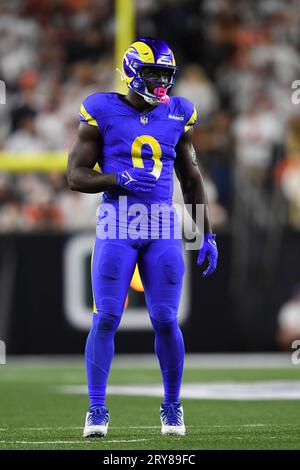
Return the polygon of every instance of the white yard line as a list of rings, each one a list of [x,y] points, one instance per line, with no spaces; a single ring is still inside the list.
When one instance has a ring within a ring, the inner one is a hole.
[[[73,426],[67,427],[61,426],[59,427],[22,427],[18,429],[21,431],[46,431],[59,430],[57,431],[66,430],[76,430],[83,429],[83,426],[79,427],[71,427]]]
[[[250,423],[248,424],[213,424],[191,425],[187,425],[188,429],[192,428],[196,429],[211,428],[255,428],[262,427],[266,428],[271,427],[299,427],[300,424],[294,423],[275,424],[259,423]],[[21,431],[59,431],[82,430],[84,426],[67,426],[65,427],[61,426],[59,427],[22,427],[18,429]],[[159,429],[162,427],[159,425],[154,425],[152,426],[109,426],[109,429],[146,429]],[[4,430],[8,432],[8,428]]]
[[[24,431],[48,431],[55,430],[59,431],[64,430],[79,430],[83,429],[84,426],[75,426],[77,427],[71,426],[60,426],[58,427],[23,427],[19,428],[19,430]],[[160,428],[160,426],[109,426],[109,429],[141,429]]]
[[[105,438],[99,439],[86,439],[82,438],[81,440],[64,440],[42,441],[18,440],[14,441],[6,440],[1,440],[0,444],[13,445],[59,445],[82,444],[88,444],[95,443],[95,446],[100,443],[104,445],[112,443],[126,443],[143,442],[151,440],[149,439],[120,439],[106,440]],[[209,435],[202,436],[197,436],[196,441],[204,441],[213,440],[214,442],[221,441],[248,440],[250,436],[240,436],[232,435],[234,436],[226,435],[227,436]],[[277,436],[263,435],[259,437],[261,441],[278,439],[281,441],[299,441],[298,436]]]
[[[108,443],[125,443],[146,441],[149,439],[136,439],[124,440],[126,439],[120,440],[110,440],[100,439],[102,440],[96,439],[93,440],[89,439],[84,439],[80,440],[68,440],[62,441],[64,440],[46,441],[28,441],[22,440],[24,441],[0,441],[0,443],[13,444],[21,444],[40,445],[44,445],[48,444],[52,445],[57,444],[89,444],[92,442],[102,442],[103,444]]]

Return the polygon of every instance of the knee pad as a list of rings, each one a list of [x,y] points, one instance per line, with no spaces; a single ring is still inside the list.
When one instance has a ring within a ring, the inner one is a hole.
[[[178,284],[181,282],[184,272],[185,268],[183,259],[179,250],[175,247],[170,246],[164,253],[159,256],[158,261],[158,270],[159,268],[161,273],[162,279],[163,284]]]
[[[151,322],[153,327],[156,334],[163,335],[167,335],[173,332],[178,329],[178,324],[177,317],[170,318],[166,320],[164,320],[158,319],[152,316],[151,317]]]
[[[151,308],[150,316],[151,320],[162,323],[171,322],[173,322],[177,317],[177,309],[169,305],[166,305],[161,303],[159,304],[153,305]]]
[[[167,335],[174,331],[178,326],[177,313],[177,309],[163,304],[157,304],[152,307],[150,315],[151,322],[153,327],[156,334],[163,335]]]
[[[101,260],[99,266],[99,274],[104,278],[116,280],[120,278],[121,269],[124,257],[122,255],[122,248],[118,245],[107,243],[103,249],[101,256]]]
[[[155,275],[156,279],[155,280],[156,286],[155,291],[151,296],[151,304],[149,308],[150,317],[157,321],[162,322],[174,321],[177,317],[179,301],[180,301],[181,285],[185,267],[180,251],[176,247],[171,246],[158,257],[157,268]]]
[[[103,248],[97,270],[94,277],[93,281],[95,285],[95,299],[98,312],[117,316],[121,316],[124,306],[120,298],[118,286],[120,285],[122,272],[123,271],[124,257],[122,254],[122,247],[108,242]],[[101,288],[97,289],[100,284]]]
[[[99,313],[98,312],[96,321],[94,325],[94,329],[97,331],[106,332],[110,332],[108,331],[115,332],[118,327],[121,319],[121,315],[119,316],[114,315],[110,313],[106,313],[102,312],[104,313]]]
[[[99,299],[97,304],[98,310],[100,314],[104,313],[110,315],[118,317],[122,315],[123,308],[120,301],[115,297],[110,297],[106,296]]]

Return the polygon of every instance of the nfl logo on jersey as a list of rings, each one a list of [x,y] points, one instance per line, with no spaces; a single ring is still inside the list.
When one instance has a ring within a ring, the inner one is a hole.
[[[143,124],[147,124],[148,122],[148,117],[146,116],[141,116],[140,118],[140,122]]]

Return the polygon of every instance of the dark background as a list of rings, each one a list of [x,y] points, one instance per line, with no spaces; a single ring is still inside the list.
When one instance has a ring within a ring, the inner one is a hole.
[[[246,351],[271,351],[277,348],[274,338],[278,309],[290,294],[290,285],[294,283],[299,275],[300,257],[299,245],[300,241],[299,233],[286,230],[279,255],[278,266],[278,274],[267,292],[264,285],[260,286],[249,277],[240,293],[241,297],[237,297],[235,290],[231,291],[230,282],[232,275],[231,257],[232,241],[230,234],[219,235],[218,242],[220,253],[220,264],[214,277],[203,280],[196,264],[196,252],[188,252],[192,258],[190,278],[191,314],[186,322],[182,326],[187,352]],[[1,285],[6,287],[5,296],[2,289],[1,318],[8,354],[43,354],[82,353],[87,333],[74,328],[66,319],[63,306],[63,255],[65,244],[71,235],[54,235],[41,234],[33,236],[10,235],[0,237],[0,257],[2,266],[6,265],[7,269],[1,271]],[[122,353],[153,352],[154,337],[152,332],[138,331],[129,332],[119,331],[116,337],[116,351]]]

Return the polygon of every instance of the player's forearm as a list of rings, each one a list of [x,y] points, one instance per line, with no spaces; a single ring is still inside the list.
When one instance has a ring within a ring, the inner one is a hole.
[[[116,187],[116,175],[113,173],[100,173],[92,169],[85,167],[77,167],[71,171],[68,175],[68,185],[71,190],[86,193],[97,193],[112,189]]]
[[[187,209],[193,219],[199,230],[201,232],[203,231],[202,220],[197,220],[197,213],[196,209],[197,205],[204,205],[204,233],[212,233],[212,229],[211,225],[210,218],[206,193],[202,177],[200,177],[186,185],[183,191],[183,196],[185,204],[187,204]]]

